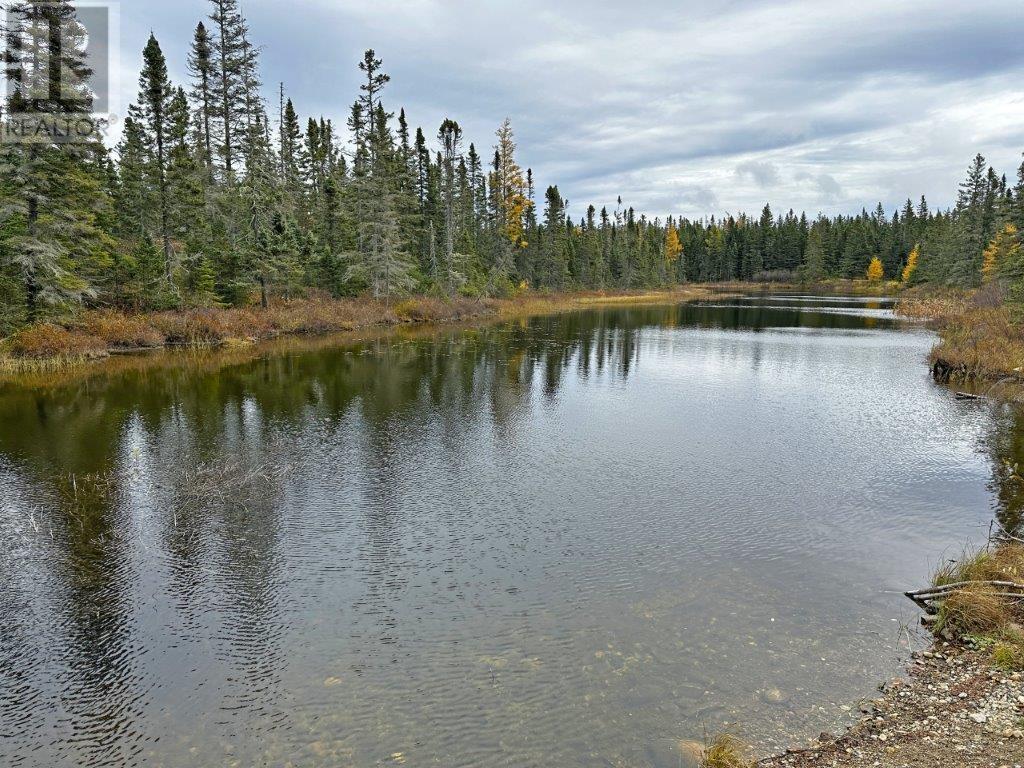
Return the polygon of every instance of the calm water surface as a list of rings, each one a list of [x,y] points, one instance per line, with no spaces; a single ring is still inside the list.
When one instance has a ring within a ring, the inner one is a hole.
[[[815,734],[897,669],[917,612],[897,591],[922,584],[936,560],[985,535],[994,513],[1008,520],[1017,512],[1016,492],[1000,468],[1023,441],[1016,411],[960,400],[930,380],[924,360],[934,340],[929,331],[896,323],[884,301],[775,295],[686,306],[605,309],[486,327],[252,355],[232,364],[118,368],[44,389],[0,385],[0,764],[14,766],[679,766],[676,744],[732,722],[762,745]]]

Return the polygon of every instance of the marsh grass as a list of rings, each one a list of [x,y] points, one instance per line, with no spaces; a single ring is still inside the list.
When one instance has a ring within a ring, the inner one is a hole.
[[[1003,292],[997,283],[990,283],[972,292],[948,288],[917,288],[906,291],[896,305],[896,313],[907,318],[932,320],[936,325],[941,339],[931,352],[931,362],[937,374],[967,379],[1024,378],[1024,328],[1012,309],[1003,304]]]
[[[1021,378],[1024,371],[1024,330],[1006,307],[972,309],[963,313],[946,317],[940,327],[940,341],[931,354],[931,361],[938,371],[947,374],[953,373],[966,378],[980,377],[987,378],[1002,376]]]
[[[963,290],[943,287],[917,286],[903,291],[893,307],[897,315],[911,319],[942,321],[964,314],[968,308],[971,294]]]
[[[3,342],[2,352],[4,357],[25,360],[86,359],[106,354],[107,345],[103,339],[77,328],[70,328],[48,322],[30,326],[20,331]]]
[[[548,314],[607,305],[671,303],[706,297],[712,294],[706,287],[686,287],[672,290],[618,293],[591,292],[552,294],[527,292],[504,299],[459,297],[413,296],[393,303],[371,298],[335,299],[319,294],[289,300],[275,299],[267,309],[256,307],[204,308],[146,313],[128,313],[106,309],[85,311],[60,323],[42,323],[24,328],[0,343],[0,374],[41,373],[63,369],[113,353],[171,347],[236,347],[286,336],[320,335],[374,328],[463,321],[483,317],[504,318]]]
[[[1012,589],[992,586],[991,582],[1024,583],[1024,544],[1008,543],[974,552],[967,551],[957,560],[944,563],[937,568],[932,580],[934,587],[961,584],[965,586],[954,590],[942,600],[934,627],[935,632],[973,642],[976,646],[990,652],[993,662],[998,666],[1010,669],[1024,669],[1024,591],[1018,598]]]
[[[705,747],[700,763],[700,768],[753,768],[754,762],[746,757],[746,748],[740,740],[731,734],[719,734],[710,740]]]
[[[202,462],[191,465],[182,472],[179,487],[175,497],[175,509],[193,510],[210,505],[225,507],[232,506],[244,510],[261,502],[275,497],[282,481],[290,471],[290,466],[270,461],[252,461],[239,456],[229,456],[214,462]]]
[[[932,579],[933,586],[938,586],[969,581],[1008,581],[1021,582],[1024,578],[1024,544],[1012,542],[1001,546],[976,550],[966,550],[958,559],[944,563],[937,568]]]
[[[255,307],[205,308],[145,313],[129,313],[107,309],[84,311],[60,323],[46,322],[24,328],[0,343],[0,373],[41,372],[56,370],[119,352],[174,347],[238,346],[290,335],[320,335],[372,327],[455,320],[498,313],[498,302],[463,298],[413,297],[393,307],[382,301],[373,299],[332,299],[318,294],[306,298],[275,302],[267,309]]]

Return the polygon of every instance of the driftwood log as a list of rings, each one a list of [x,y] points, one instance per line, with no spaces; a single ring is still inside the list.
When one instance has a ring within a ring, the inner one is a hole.
[[[914,591],[904,592],[905,596],[915,602],[927,615],[932,616],[938,612],[937,604],[953,593],[967,589],[984,590],[984,594],[1024,602],[1024,584],[1008,581],[962,581]]]
[[[976,394],[960,391],[956,391],[954,394],[956,399],[963,400],[981,400],[988,399],[983,395]]]

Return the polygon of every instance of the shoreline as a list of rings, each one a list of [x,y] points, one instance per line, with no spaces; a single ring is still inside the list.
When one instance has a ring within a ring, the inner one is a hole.
[[[88,309],[68,317],[39,321],[20,329],[0,341],[0,373],[40,373],[64,369],[116,356],[176,349],[226,349],[271,341],[286,337],[318,337],[362,331],[537,316],[609,306],[668,304],[741,294],[798,291],[820,294],[858,296],[895,296],[896,284],[849,279],[810,283],[751,283],[731,282],[686,284],[654,289],[536,293],[528,292],[509,298],[441,298],[418,294],[389,302],[367,297],[336,299],[317,297],[273,301],[268,308],[246,307],[206,308],[137,312],[108,309]]]
[[[866,768],[870,766],[922,768],[1019,768],[1024,762],[1024,674],[995,667],[985,652],[969,645],[938,640],[927,650],[914,652],[905,676],[880,685],[881,696],[861,705],[861,719],[840,735],[821,734],[815,743],[757,760],[753,765],[765,768],[810,768],[814,766],[834,766],[838,768]]]
[[[952,382],[972,393],[1018,402],[1024,401],[1024,334],[1020,318],[1001,302],[1001,298],[988,295],[985,287],[973,291],[952,289],[925,291],[911,289],[898,299],[895,310],[899,316],[928,323],[939,334],[939,340],[929,355],[929,363],[933,375],[939,380]]]
[[[903,675],[878,686],[881,696],[861,706],[861,719],[838,734],[823,733],[804,747],[793,747],[747,764],[761,768],[874,768],[1024,768],[1024,666],[1019,664],[999,665],[990,649],[991,633],[979,630],[976,635],[943,631],[934,636],[928,649],[913,652]],[[1013,356],[1024,352],[1019,327],[1002,306],[986,308],[975,292],[946,291],[931,295],[903,295],[894,310],[900,317],[927,321],[941,336],[928,358],[934,379],[1001,402],[1024,400],[1024,378]],[[922,625],[934,624],[935,615],[921,614]],[[1020,631],[1018,623],[993,633]],[[720,768],[707,761],[706,768]]]
[[[592,291],[555,294],[527,294],[505,299],[438,298],[418,295],[390,303],[370,298],[340,299],[298,299],[288,302],[274,302],[270,307],[214,308],[137,313],[108,310],[88,310],[64,320],[31,324],[0,342],[0,372],[12,374],[53,372],[114,357],[177,350],[226,350],[289,338],[321,338],[339,334],[418,327],[441,326],[463,322],[502,320],[613,306],[666,304],[695,301],[723,295],[723,289],[712,285],[687,285],[661,290],[610,292]]]

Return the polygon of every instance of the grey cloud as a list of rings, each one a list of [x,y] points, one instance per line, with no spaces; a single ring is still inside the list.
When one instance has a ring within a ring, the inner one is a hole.
[[[677,210],[695,207],[707,214],[713,213],[718,209],[720,204],[717,196],[713,190],[708,187],[701,186],[679,189],[674,197],[675,205],[670,210]]]
[[[501,14],[494,4],[452,0],[305,0],[301,14],[273,0],[247,0],[253,36],[263,47],[263,75],[270,104],[278,81],[284,81],[302,118],[323,113],[341,127],[360,83],[356,64],[364,47],[376,48],[393,80],[384,94],[388,108],[405,107],[411,123],[432,137],[444,116],[457,119],[485,157],[491,153],[494,129],[507,114],[516,130],[521,164],[532,167],[539,187],[557,183],[578,216],[588,203],[612,203],[618,194],[648,215],[704,215],[719,205],[734,212],[759,210],[769,195],[773,207],[848,212],[882,199],[888,207],[923,193],[938,204],[948,204],[968,160],[979,150],[1008,173],[1017,165],[1024,140],[1020,126],[1024,53],[1017,36],[1024,25],[1024,4],[1016,0],[975,0],[965,3],[822,0],[813,4],[764,0],[638,0],[627,7],[571,0],[555,4],[523,0],[516,14]],[[208,11],[206,0],[135,0],[122,6],[126,58],[134,67],[151,26],[162,41],[179,78],[191,29]],[[506,45],[492,44],[497,26]]]
[[[748,161],[738,165],[735,170],[735,175],[739,178],[749,178],[761,188],[770,188],[775,186],[779,183],[780,179],[778,168],[772,162],[752,161]]]
[[[809,182],[821,195],[823,200],[830,203],[833,203],[841,199],[843,194],[843,188],[833,176],[827,173],[822,173],[814,174],[806,172],[801,172],[795,175],[794,180],[801,182]]]

